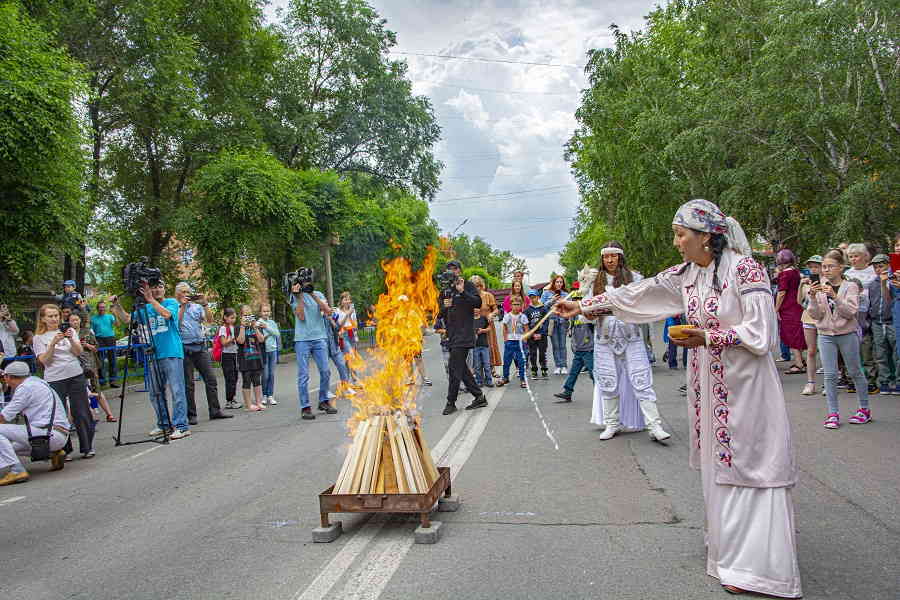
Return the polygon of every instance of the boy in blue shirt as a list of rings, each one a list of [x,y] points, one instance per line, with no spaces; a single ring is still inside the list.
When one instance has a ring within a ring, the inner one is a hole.
[[[528,340],[529,361],[531,368],[531,375],[533,379],[538,379],[538,364],[540,364],[541,372],[540,378],[547,379],[548,375],[546,354],[548,345],[547,337],[549,328],[549,322],[545,320],[541,326]],[[529,330],[533,329],[546,314],[548,309],[541,303],[538,290],[528,289],[527,295],[531,304],[523,310],[528,322]]]

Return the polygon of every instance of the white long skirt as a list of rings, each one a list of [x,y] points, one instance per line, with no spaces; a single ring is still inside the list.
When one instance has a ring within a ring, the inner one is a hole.
[[[707,571],[708,575],[718,578],[723,585],[731,585],[742,589],[775,596],[793,598],[802,596],[801,580],[796,555],[796,535],[791,488],[755,488],[716,484],[713,459],[703,452],[701,472],[704,497],[706,507]]]

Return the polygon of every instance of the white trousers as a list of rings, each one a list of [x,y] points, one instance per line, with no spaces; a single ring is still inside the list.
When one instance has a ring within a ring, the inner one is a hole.
[[[660,425],[661,421],[657,405],[657,399],[653,386],[652,372],[643,343],[639,340],[630,342],[624,354],[614,354],[609,346],[599,344],[595,345],[595,395],[591,423],[607,425],[622,425],[628,430],[642,430],[645,425]]]
[[[17,455],[30,456],[31,448],[26,427],[24,425],[0,424],[0,468],[5,468],[20,462]],[[68,437],[54,429],[51,434],[50,447],[53,452],[65,446]],[[32,433],[39,435],[43,433],[45,429],[32,429]]]

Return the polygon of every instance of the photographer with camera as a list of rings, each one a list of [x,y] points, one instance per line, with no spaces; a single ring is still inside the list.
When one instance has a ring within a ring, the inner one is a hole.
[[[471,410],[487,406],[487,401],[467,365],[468,352],[475,346],[476,339],[473,324],[473,310],[481,308],[482,302],[481,295],[473,283],[462,278],[460,262],[451,259],[446,266],[446,271],[438,276],[440,286],[441,310],[440,314],[446,327],[449,350],[449,384],[447,402],[442,414],[448,415],[457,411],[456,402],[461,382],[465,384],[467,391],[475,397],[465,410]]]
[[[333,415],[338,411],[330,405],[328,397],[330,381],[328,336],[331,335],[330,319],[332,311],[322,293],[315,290],[313,285],[314,273],[312,269],[300,268],[296,272],[285,274],[283,286],[288,295],[289,303],[295,315],[294,344],[298,370],[297,375],[298,393],[302,420],[315,420],[310,405],[308,386],[309,382],[309,362],[311,355],[319,371],[318,410]]]
[[[209,420],[232,418],[233,415],[224,413],[219,405],[217,382],[212,366],[212,361],[205,342],[204,326],[212,323],[212,318],[205,295],[195,293],[188,282],[179,282],[175,288],[175,298],[179,305],[178,315],[179,329],[183,352],[183,369],[188,422],[190,426],[198,423],[195,399],[194,368],[198,370],[204,383],[209,416]]]
[[[12,317],[7,304],[0,304],[0,353],[4,354],[8,358],[16,355],[16,350],[15,337],[19,332],[19,328],[16,322]]]
[[[2,379],[13,391],[12,401],[0,411],[0,486],[26,482],[30,478],[18,455],[30,456],[34,459],[51,460],[51,471],[63,469],[65,453],[61,450],[67,443],[70,426],[65,409],[53,389],[44,381],[30,374],[30,367],[25,362],[17,361],[7,366]],[[40,446],[33,446],[33,441],[45,438],[42,457],[34,456],[41,451]],[[10,424],[21,414],[25,419],[25,425]]]
[[[157,425],[149,434],[157,437],[170,427],[176,428],[169,436],[173,441],[191,435],[187,420],[187,404],[185,395],[183,357],[184,353],[179,328],[178,314],[180,307],[176,298],[165,298],[165,283],[156,269],[149,269],[139,262],[126,268],[126,289],[135,294],[135,312],[139,325],[148,325],[151,342],[148,365],[151,372],[147,380],[150,388],[151,402],[156,413]],[[132,318],[121,306],[117,297],[112,298],[112,310],[121,322],[130,325]],[[168,411],[165,390],[167,383],[172,391],[172,413]],[[128,276],[130,267],[136,275]]]
[[[78,435],[80,452],[84,458],[88,459],[94,456],[93,442],[95,427],[87,393],[87,382],[79,356],[83,350],[78,334],[67,322],[60,322],[60,309],[54,304],[45,304],[39,309],[37,327],[33,342],[35,354],[44,368],[43,378],[53,389],[71,412],[72,420]],[[67,442],[65,448],[66,454],[70,454],[72,450],[71,442]]]

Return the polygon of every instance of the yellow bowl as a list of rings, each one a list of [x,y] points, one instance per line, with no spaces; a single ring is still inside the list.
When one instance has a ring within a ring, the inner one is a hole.
[[[696,328],[692,325],[673,325],[668,328],[668,334],[670,338],[675,339],[687,339],[689,336],[683,331]]]

